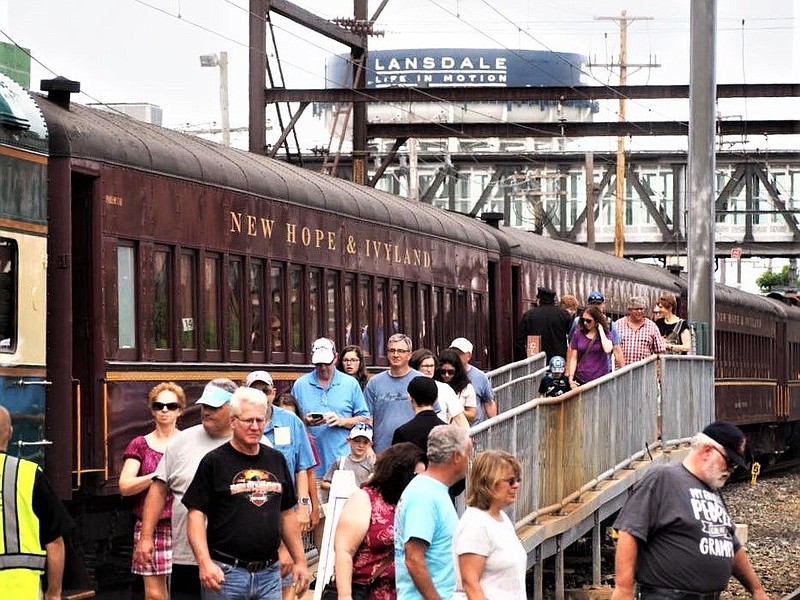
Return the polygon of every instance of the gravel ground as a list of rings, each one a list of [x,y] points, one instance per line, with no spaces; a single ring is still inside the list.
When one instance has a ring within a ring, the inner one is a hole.
[[[800,587],[800,467],[796,467],[787,473],[771,474],[759,478],[755,486],[751,486],[749,482],[739,482],[728,484],[724,489],[724,496],[730,512],[735,522],[749,525],[748,541],[746,547],[750,559],[766,590],[772,598],[780,598]],[[738,598],[749,598],[748,594],[736,580],[732,579],[728,589],[723,595],[723,599]]]

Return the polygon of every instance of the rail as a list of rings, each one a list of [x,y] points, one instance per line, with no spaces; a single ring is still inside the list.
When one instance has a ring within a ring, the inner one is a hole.
[[[519,532],[564,514],[565,507],[580,503],[583,496],[603,482],[614,478],[637,461],[651,459],[654,453],[687,441],[713,419],[713,358],[697,356],[654,356],[623,368],[557,398],[536,398],[543,359],[541,354],[489,374],[497,397],[502,397],[499,415],[472,428],[470,432],[476,452],[488,449],[503,449],[515,455],[522,464],[523,479],[515,504],[507,509]],[[563,550],[563,539],[575,540],[583,533],[566,531],[585,524],[574,520],[560,528],[548,526],[548,533],[539,535],[523,545],[535,561]],[[620,496],[628,488],[621,486],[610,499],[608,493],[602,502],[621,502]],[[599,529],[600,507],[593,506],[595,529]],[[548,538],[557,535],[560,543],[552,544]]]

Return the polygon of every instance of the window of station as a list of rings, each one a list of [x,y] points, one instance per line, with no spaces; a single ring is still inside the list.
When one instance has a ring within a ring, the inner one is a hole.
[[[227,340],[229,351],[243,351],[243,345],[242,332],[243,326],[242,309],[243,287],[243,261],[239,258],[233,258],[229,260],[227,277],[228,281],[227,290],[227,315],[228,321],[227,325],[228,333]]]
[[[302,285],[302,267],[294,267],[290,272],[289,290],[290,298],[290,321],[289,325],[290,337],[290,351],[296,353],[300,353],[304,351],[303,336],[303,332]]]
[[[117,246],[117,253],[117,344],[119,349],[135,349],[137,344],[136,333],[136,295],[135,272],[135,254],[133,246]]]
[[[197,269],[196,253],[192,251],[183,251],[180,258],[179,291],[180,315],[180,328],[181,348],[187,350],[196,350],[197,346],[196,327]]]
[[[335,272],[327,272],[326,277],[326,285],[325,289],[326,301],[326,307],[325,328],[326,334],[330,339],[337,340],[339,332],[337,326],[338,321],[337,314],[338,305],[337,300],[339,285],[339,274]]]
[[[262,299],[264,292],[264,266],[261,260],[252,259],[250,263],[248,286],[249,284],[248,303],[250,330],[249,336],[251,348],[253,352],[264,352]]]
[[[204,317],[203,322],[203,338],[205,350],[219,351],[220,347],[219,333],[220,329],[220,316],[218,306],[218,295],[220,276],[220,258],[216,256],[206,256],[204,261],[203,294]]]
[[[273,263],[270,270],[270,284],[271,296],[270,315],[269,319],[270,323],[270,349],[272,353],[283,353],[285,350],[283,324],[284,317],[283,313],[284,301],[284,269],[282,265],[277,265]],[[274,355],[271,360],[273,361],[277,360]]]
[[[171,263],[171,254],[169,249],[162,249],[156,248],[153,254],[153,290],[154,294],[153,301],[153,320],[154,342],[156,350],[172,348],[170,327],[172,310],[171,301],[172,280]]]

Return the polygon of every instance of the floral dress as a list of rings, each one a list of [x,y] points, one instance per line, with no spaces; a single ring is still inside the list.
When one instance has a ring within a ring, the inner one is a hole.
[[[368,584],[376,580],[370,591],[369,600],[396,600],[394,553],[394,526],[395,506],[385,502],[378,491],[366,486],[364,490],[369,497],[371,506],[371,514],[369,526],[364,539],[354,555],[352,581],[359,584]]]

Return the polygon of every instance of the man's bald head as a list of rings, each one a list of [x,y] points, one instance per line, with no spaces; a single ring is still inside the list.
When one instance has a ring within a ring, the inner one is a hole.
[[[0,406],[0,451],[5,452],[13,432],[10,415],[6,407]]]

